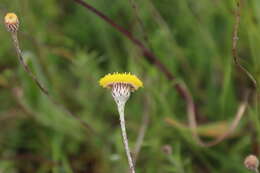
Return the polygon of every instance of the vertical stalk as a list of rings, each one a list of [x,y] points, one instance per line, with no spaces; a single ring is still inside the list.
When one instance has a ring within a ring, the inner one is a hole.
[[[123,140],[125,151],[127,156],[128,162],[130,168],[130,172],[133,173],[135,173],[135,170],[132,157],[130,151],[128,141],[126,130],[125,124],[125,120],[124,111],[125,103],[121,104],[123,103],[117,103],[119,115],[120,117],[120,121],[121,129]]]

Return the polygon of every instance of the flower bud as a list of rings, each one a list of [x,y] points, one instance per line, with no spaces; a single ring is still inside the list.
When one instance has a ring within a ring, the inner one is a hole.
[[[162,148],[162,152],[167,155],[171,155],[172,153],[172,147],[169,145],[164,145]]]
[[[19,21],[17,15],[14,13],[7,13],[4,19],[5,25],[8,31],[11,32],[17,32],[19,28]]]
[[[259,161],[257,157],[253,155],[250,155],[246,157],[244,163],[245,167],[250,170],[253,171],[257,170],[259,165]]]

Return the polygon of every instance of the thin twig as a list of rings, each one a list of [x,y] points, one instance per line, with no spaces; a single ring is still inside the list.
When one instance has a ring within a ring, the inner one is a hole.
[[[257,88],[257,83],[255,79],[251,73],[244,67],[241,65],[239,60],[240,58],[238,54],[237,48],[238,40],[239,40],[238,33],[240,21],[241,11],[241,7],[240,0],[238,0],[237,3],[237,9],[235,11],[235,22],[233,30],[232,43],[232,51],[233,59],[235,63],[248,77],[252,82],[255,88]]]
[[[43,86],[32,72],[29,67],[25,62],[23,58],[21,49],[20,48],[18,39],[17,34],[17,32],[11,33],[11,34],[14,46],[16,50],[17,55],[20,63],[24,68],[24,69],[29,75],[40,89],[43,93],[49,97],[49,93],[45,87]]]
[[[69,115],[75,118],[87,129],[93,134],[97,134],[96,133],[92,127],[87,123],[82,120],[64,107],[58,102],[52,98],[49,92],[37,78],[30,69],[28,65],[26,64],[22,55],[22,52],[20,48],[18,39],[17,34],[17,32],[11,32],[12,40],[13,40],[13,44],[15,48],[20,64],[21,64],[25,71],[31,78],[35,83],[42,93],[47,96],[50,101],[55,105],[61,109]]]
[[[217,144],[222,141],[230,135],[238,125],[246,109],[248,100],[249,93],[246,93],[245,99],[243,101],[238,108],[237,112],[233,121],[228,131],[214,140],[215,141],[207,142],[203,142],[200,138],[198,134],[196,128],[197,130],[196,116],[194,110],[193,104],[189,104],[187,109],[188,109],[189,124],[193,134],[193,136],[197,142],[200,146],[208,147],[213,146]],[[234,27],[232,39],[232,52],[235,64],[244,72],[245,72],[250,79],[253,83],[256,88],[256,84],[257,85],[256,81],[252,75],[239,63],[239,57],[237,51],[238,32],[240,20],[240,1],[238,1],[237,4],[237,9],[235,14],[236,20]]]
[[[188,113],[189,125],[192,132],[192,134],[194,138],[197,143],[198,144],[203,147],[210,147],[215,145],[221,142],[225,139],[230,136],[237,127],[239,123],[245,112],[246,108],[248,104],[248,99],[249,93],[247,93],[244,99],[240,105],[239,106],[235,115],[235,117],[228,130],[224,133],[218,137],[214,140],[209,142],[205,142],[201,140],[198,134],[197,129],[197,123],[195,118],[195,114],[191,105],[188,106]]]

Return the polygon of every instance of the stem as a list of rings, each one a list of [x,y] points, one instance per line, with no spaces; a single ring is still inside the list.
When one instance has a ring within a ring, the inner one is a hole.
[[[29,75],[40,89],[44,94],[49,96],[49,93],[37,79],[30,69],[29,69],[28,65],[24,62],[24,60],[22,56],[22,52],[19,46],[19,42],[17,36],[17,32],[13,32],[15,33],[11,33],[12,38],[15,49],[20,63],[20,65],[21,63],[24,69]]]
[[[232,45],[232,54],[235,64],[239,67],[242,72],[244,72],[251,81],[252,82],[254,87],[257,88],[257,82],[255,78],[253,76],[245,67],[240,64],[240,58],[238,54],[237,47],[238,41],[239,39],[238,34],[240,22],[241,10],[240,0],[238,0],[237,3],[237,8],[235,12],[235,23],[233,28]]]
[[[69,115],[73,117],[79,121],[85,128],[91,132],[93,133],[91,134],[96,134],[96,133],[92,127],[87,123],[85,122],[68,110],[61,104],[55,100],[51,96],[49,92],[37,78],[30,69],[28,65],[26,64],[22,55],[22,52],[19,45],[19,41],[17,36],[17,32],[11,32],[11,33],[13,44],[15,48],[17,55],[18,58],[20,63],[23,67],[26,73],[28,73],[28,74],[35,83],[42,93],[47,96],[50,101],[55,105],[60,108]]]
[[[118,106],[118,110],[120,117],[120,121],[121,129],[123,140],[125,151],[128,159],[128,163],[130,168],[130,172],[133,173],[135,173],[135,170],[132,157],[130,151],[128,143],[128,140],[126,130],[125,123],[124,110],[125,104],[118,103],[117,106]]]

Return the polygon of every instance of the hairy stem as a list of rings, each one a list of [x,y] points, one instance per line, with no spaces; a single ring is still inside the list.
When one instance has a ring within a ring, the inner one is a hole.
[[[121,129],[123,140],[125,151],[127,156],[128,162],[130,168],[130,172],[133,173],[135,173],[135,170],[133,161],[130,151],[128,141],[126,130],[125,121],[124,112],[124,108],[125,104],[119,104],[121,103],[117,104],[118,108],[119,115],[120,117],[120,121]]]
[[[18,39],[17,34],[17,32],[13,32],[15,33],[11,33],[12,38],[13,42],[18,58],[18,59],[20,63],[23,67],[24,69],[29,75],[36,84],[45,95],[49,96],[49,92],[45,88],[38,80],[34,74],[32,72],[29,67],[25,62],[23,58],[21,49],[20,48]]]
[[[28,73],[28,74],[35,83],[42,93],[48,97],[48,98],[52,103],[60,108],[69,115],[75,118],[87,129],[94,134],[95,132],[93,128],[90,125],[83,121],[61,105],[61,104],[52,98],[49,92],[37,78],[30,69],[28,65],[26,64],[22,55],[22,52],[19,45],[19,41],[17,36],[17,32],[11,32],[11,33],[13,44],[15,48],[19,61],[26,73]]]

